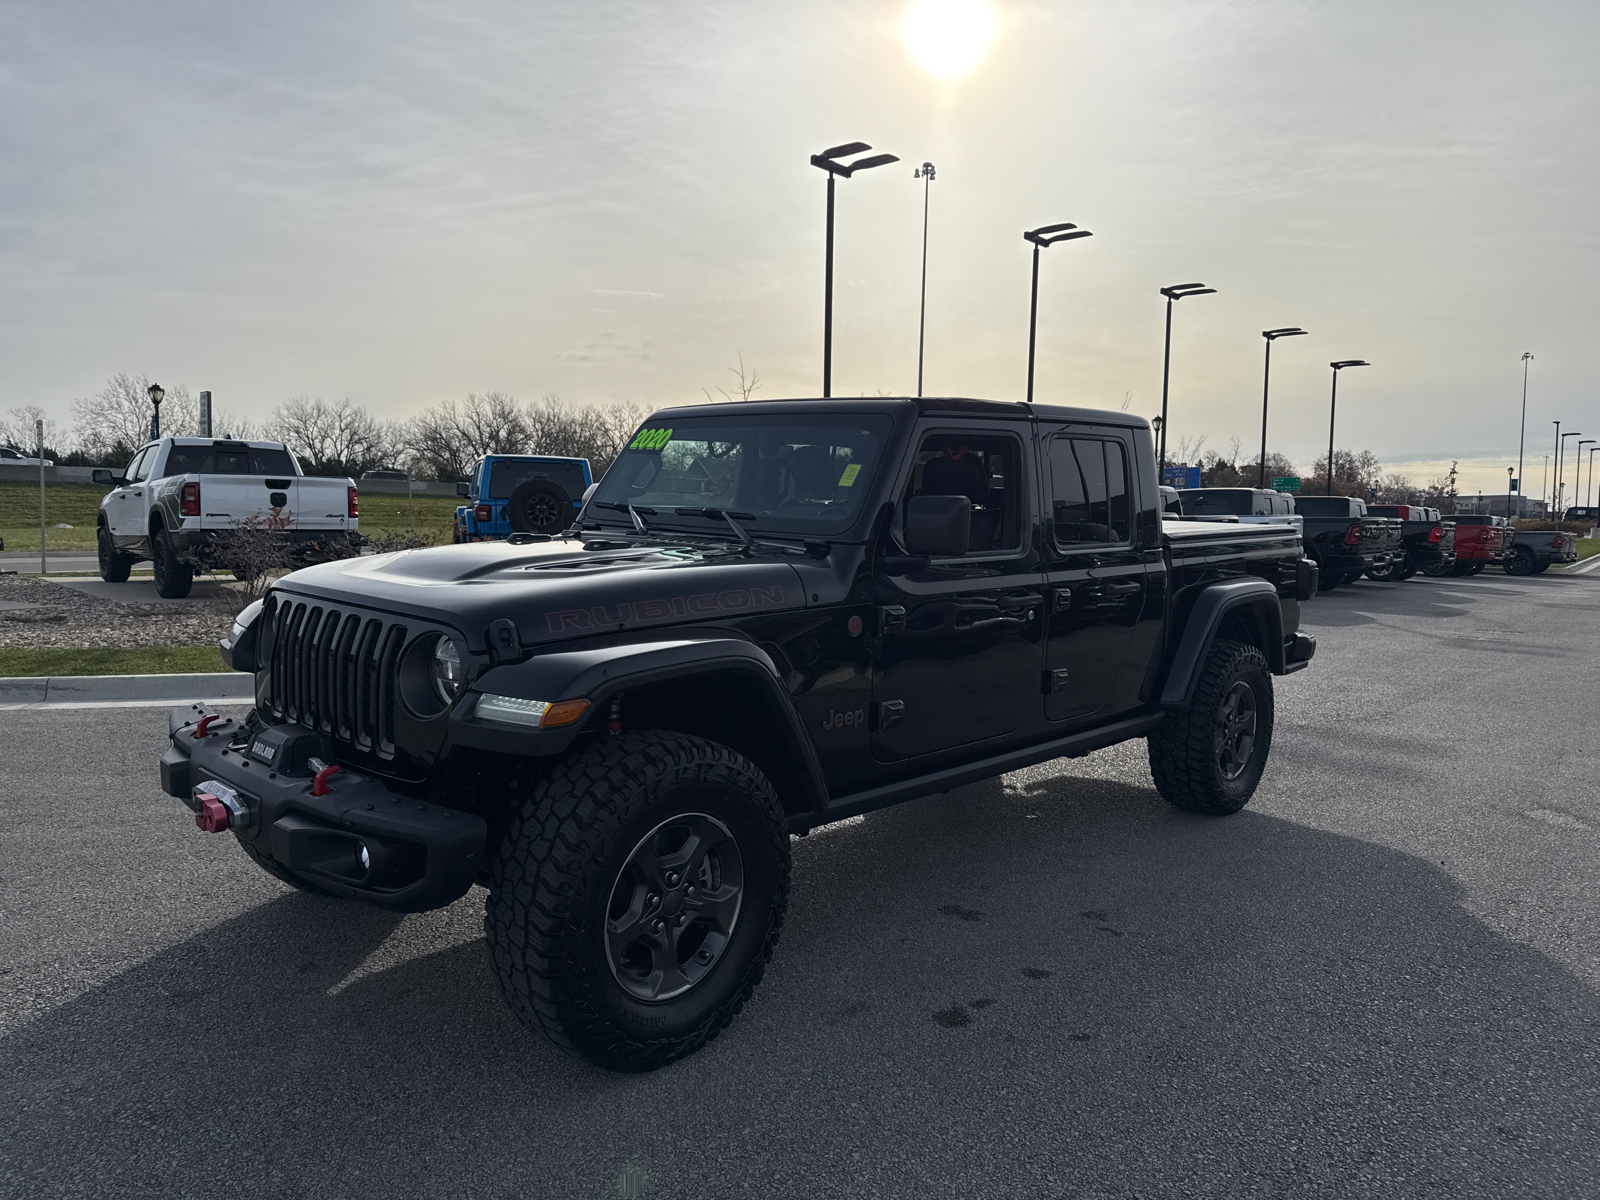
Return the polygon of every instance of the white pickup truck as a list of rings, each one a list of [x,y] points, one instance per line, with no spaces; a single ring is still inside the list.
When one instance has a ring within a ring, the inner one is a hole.
[[[359,544],[357,487],[352,479],[307,477],[283,443],[234,441],[205,438],[164,438],[141,447],[121,473],[97,468],[93,480],[113,488],[101,502],[96,526],[100,575],[106,582],[125,582],[135,561],[150,560],[160,596],[179,599],[189,594],[196,568],[206,569],[221,536],[251,521],[288,541],[299,559],[343,557]]]

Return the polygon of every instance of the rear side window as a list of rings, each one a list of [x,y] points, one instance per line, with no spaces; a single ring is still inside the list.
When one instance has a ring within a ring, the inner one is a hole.
[[[170,451],[165,474],[170,475],[197,474],[223,474],[265,476],[292,476],[296,474],[292,458],[286,449],[245,446],[236,443],[229,445],[175,445]]]
[[[159,447],[149,447],[139,453],[130,463],[124,474],[124,478],[131,482],[141,481],[148,477],[149,472],[153,464],[154,456]]]
[[[1128,473],[1124,448],[1120,441],[1058,436],[1049,439],[1049,457],[1051,480],[1051,521],[1055,541],[1061,545],[1128,542],[1131,530]]]

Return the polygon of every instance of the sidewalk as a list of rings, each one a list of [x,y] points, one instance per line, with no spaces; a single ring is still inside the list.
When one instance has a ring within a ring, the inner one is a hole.
[[[195,702],[236,705],[253,703],[254,676],[245,672],[133,675],[29,677],[0,677],[0,711],[63,708],[165,707]]]

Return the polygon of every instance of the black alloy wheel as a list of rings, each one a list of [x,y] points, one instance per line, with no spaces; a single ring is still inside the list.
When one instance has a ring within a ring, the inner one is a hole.
[[[1217,712],[1214,740],[1218,768],[1223,778],[1231,782],[1241,777],[1251,764],[1256,743],[1257,707],[1254,693],[1249,684],[1241,678],[1230,688]]]
[[[683,813],[672,817],[646,834],[632,850],[613,884],[606,922],[606,951],[611,973],[617,984],[637,1000],[652,1002],[674,999],[698,985],[721,959],[737,929],[744,893],[743,860],[736,841],[724,823],[705,813]]]
[[[1454,559],[1441,559],[1436,561],[1425,564],[1422,568],[1423,573],[1431,577],[1438,578],[1454,575]]]
[[[194,570],[193,564],[179,559],[165,527],[158,524],[151,531],[150,537],[153,563],[153,573],[158,593],[162,598],[179,599],[187,597],[192,589]]]
[[[1515,576],[1529,576],[1537,573],[1537,565],[1531,551],[1524,549],[1511,552],[1503,558],[1502,566],[1505,574]]]
[[[1391,559],[1381,566],[1375,565],[1367,569],[1365,573],[1367,578],[1375,581],[1384,582],[1392,581],[1398,578],[1398,565],[1395,560]]]
[[[97,528],[97,545],[98,567],[102,580],[108,582],[124,582],[128,580],[134,560],[131,556],[116,550],[114,541],[106,525],[102,522]]]

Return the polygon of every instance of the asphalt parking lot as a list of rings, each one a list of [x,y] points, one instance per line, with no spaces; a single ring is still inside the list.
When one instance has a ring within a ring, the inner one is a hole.
[[[567,1057],[515,1024],[489,976],[477,891],[445,911],[405,917],[291,892],[252,866],[229,839],[203,836],[155,781],[165,719],[159,709],[3,714],[0,727],[0,1192],[15,1196],[376,1197],[677,1197],[1574,1196],[1600,1194],[1600,898],[1595,887],[1600,818],[1594,780],[1600,579],[1486,576],[1340,588],[1306,607],[1321,647],[1312,669],[1279,682],[1275,754],[1252,807],[1221,821],[1179,813],[1155,796],[1138,742],[900,807],[796,841],[791,917],[766,981],[729,1032],[693,1058],[643,1078],[608,1074]]]

